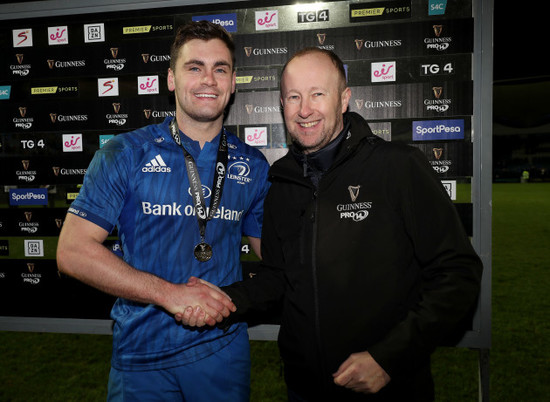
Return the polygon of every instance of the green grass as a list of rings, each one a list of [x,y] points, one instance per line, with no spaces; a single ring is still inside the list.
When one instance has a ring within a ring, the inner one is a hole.
[[[493,189],[493,288],[492,346],[490,354],[491,396],[492,401],[548,401],[550,372],[550,325],[548,319],[550,304],[547,292],[550,288],[550,184],[494,184]],[[110,336],[0,332],[0,401],[101,401],[105,399],[111,346]],[[461,348],[439,348],[433,356],[433,369],[436,385],[436,400],[441,401],[478,401],[478,351]],[[285,387],[281,377],[281,366],[275,342],[252,341],[252,401],[286,401]]]
[[[500,391],[500,400],[513,401],[539,401],[548,400],[550,393],[550,325],[548,318],[550,303],[548,292],[550,288],[550,250],[550,184],[504,184],[494,185],[493,240],[493,289],[492,293],[493,309],[493,342],[491,355],[492,387],[496,393]]]

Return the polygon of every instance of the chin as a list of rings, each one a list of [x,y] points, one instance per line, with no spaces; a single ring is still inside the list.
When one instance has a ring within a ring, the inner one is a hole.
[[[190,115],[194,120],[195,120],[199,122],[213,122],[220,118],[221,115],[222,117],[222,113],[214,114],[202,114],[196,113],[198,114]]]
[[[317,149],[318,145],[318,143],[317,142],[311,143],[313,142],[302,141],[298,139],[294,141],[302,151],[307,152],[313,152]]]

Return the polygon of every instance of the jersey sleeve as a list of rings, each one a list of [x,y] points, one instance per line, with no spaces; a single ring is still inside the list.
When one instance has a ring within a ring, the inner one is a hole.
[[[103,148],[96,152],[87,170],[81,190],[68,211],[101,227],[108,232],[112,231],[117,222],[124,203],[128,182],[130,162],[129,152],[125,152],[121,142],[115,137]]]

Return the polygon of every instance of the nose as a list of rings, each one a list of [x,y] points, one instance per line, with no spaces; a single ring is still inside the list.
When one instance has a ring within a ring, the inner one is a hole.
[[[300,108],[299,113],[300,117],[305,118],[306,118],[312,114],[313,112],[312,107],[311,109],[309,101],[307,98],[303,98],[300,103]]]
[[[202,78],[201,79],[201,83],[205,85],[212,86],[216,85],[216,83],[217,83],[215,79],[213,70],[207,69],[206,69],[203,74]]]

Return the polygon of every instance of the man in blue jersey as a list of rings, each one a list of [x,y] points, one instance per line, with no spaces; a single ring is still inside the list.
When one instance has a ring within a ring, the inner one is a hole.
[[[190,276],[198,276],[220,287],[241,279],[240,252],[241,237],[246,234],[258,256],[264,200],[268,187],[267,180],[268,163],[259,151],[243,143],[223,127],[224,110],[235,88],[234,45],[226,31],[216,25],[202,21],[180,27],[172,45],[167,87],[175,93],[176,117],[115,137],[93,157],[79,195],[69,209],[59,240],[57,255],[59,270],[118,298],[110,314],[114,320],[112,366],[109,381],[109,400],[207,401],[220,400],[244,401],[249,399],[250,356],[246,324],[237,324],[224,331],[216,329],[206,331],[182,325],[173,317],[189,308],[200,310],[202,322],[214,325],[236,309],[227,296],[217,288],[201,284],[185,285]],[[123,259],[117,257],[101,244],[116,225],[122,245]]]

